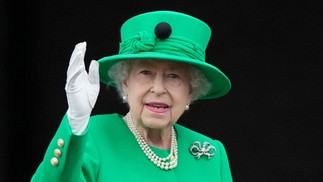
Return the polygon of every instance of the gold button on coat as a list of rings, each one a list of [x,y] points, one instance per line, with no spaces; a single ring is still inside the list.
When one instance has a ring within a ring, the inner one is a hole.
[[[64,145],[64,140],[62,139],[58,139],[57,143],[59,147],[63,147]]]
[[[54,154],[56,157],[60,157],[62,154],[61,150],[57,149],[55,149],[54,152]]]
[[[50,162],[51,162],[51,165],[55,167],[56,166],[57,166],[59,162],[57,158],[55,157],[53,157]]]

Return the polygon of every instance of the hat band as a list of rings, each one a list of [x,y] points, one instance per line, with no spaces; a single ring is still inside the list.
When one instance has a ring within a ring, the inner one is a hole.
[[[202,48],[192,41],[181,37],[176,36],[172,36],[164,40],[157,41],[157,39],[154,35],[147,32],[143,31],[132,37],[127,39],[120,43],[119,54],[126,54],[142,52],[154,52],[163,53],[171,55],[186,57],[199,60],[205,62],[205,52]]]

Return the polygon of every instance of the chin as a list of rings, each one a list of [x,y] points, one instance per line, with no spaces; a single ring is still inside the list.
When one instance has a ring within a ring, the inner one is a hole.
[[[143,120],[143,124],[148,128],[155,129],[162,129],[168,127],[170,125],[170,121],[169,120],[152,118],[148,119],[150,118],[145,118],[147,119]]]

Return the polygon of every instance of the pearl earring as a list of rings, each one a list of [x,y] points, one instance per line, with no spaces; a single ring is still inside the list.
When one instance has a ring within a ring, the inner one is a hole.
[[[189,110],[189,105],[188,103],[185,107],[185,110]]]
[[[122,100],[126,103],[128,100],[127,96],[125,94],[122,98]]]

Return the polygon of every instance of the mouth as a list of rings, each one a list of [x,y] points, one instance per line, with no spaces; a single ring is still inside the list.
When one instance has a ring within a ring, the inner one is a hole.
[[[165,103],[160,103],[152,102],[150,103],[146,103],[145,106],[151,111],[157,113],[162,113],[166,112],[169,107],[170,109],[170,106],[169,105]]]

